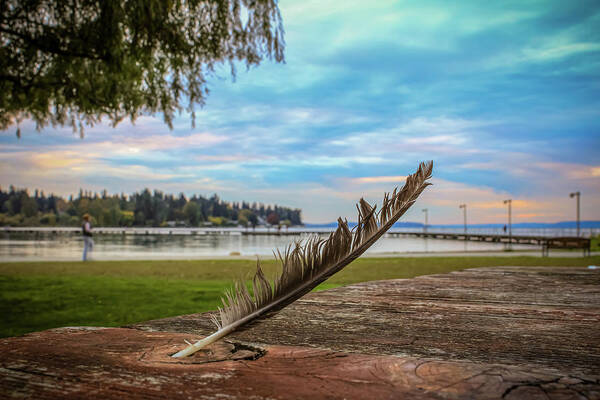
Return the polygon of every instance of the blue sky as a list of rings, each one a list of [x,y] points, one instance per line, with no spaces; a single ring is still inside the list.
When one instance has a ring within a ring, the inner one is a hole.
[[[503,199],[513,198],[513,222],[550,222],[575,219],[575,203],[567,194],[582,191],[582,219],[600,219],[600,1],[516,1],[512,2],[378,1],[285,1],[279,3],[286,33],[286,64],[266,63],[247,71],[240,67],[234,83],[225,67],[212,77],[207,105],[198,111],[195,129],[186,114],[177,118],[172,132],[163,124],[161,115],[141,117],[133,124],[121,123],[115,130],[106,123],[87,129],[83,141],[68,128],[48,128],[36,133],[33,123],[22,123],[22,139],[15,138],[15,128],[0,133],[0,184],[42,189],[61,194],[77,193],[79,188],[129,193],[147,187],[168,192],[207,195],[217,192],[225,200],[263,201],[301,208],[306,222],[329,222],[340,216],[355,220],[354,202],[362,196],[376,203],[424,160],[434,159],[434,183],[403,220],[423,221],[422,208],[428,208],[430,223],[462,223],[461,203],[467,203],[470,223],[504,222],[507,217]]]

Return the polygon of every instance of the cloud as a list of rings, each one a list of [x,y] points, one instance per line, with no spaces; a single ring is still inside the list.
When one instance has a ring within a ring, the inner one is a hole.
[[[30,155],[32,167],[44,171],[55,169],[73,168],[79,165],[84,165],[88,160],[79,153],[72,151],[53,151],[55,152],[35,153]]]
[[[576,190],[582,191],[582,206],[587,219],[600,218],[599,195],[600,48],[597,30],[600,8],[594,1],[580,4],[565,1],[496,3],[460,2],[451,7],[439,1],[410,2],[391,0],[377,1],[367,7],[361,0],[282,2],[280,6],[287,34],[286,65],[265,61],[258,68],[240,69],[235,82],[228,79],[229,71],[217,72],[209,81],[211,92],[206,107],[198,110],[197,128],[191,127],[188,113],[176,117],[173,132],[164,125],[161,115],[139,117],[135,124],[124,122],[114,129],[104,122],[86,130],[83,141],[68,128],[47,128],[38,134],[30,120],[22,122],[23,138],[16,140],[13,128],[0,134],[0,183],[75,191],[82,187],[131,191],[144,186],[185,193],[217,191],[226,199],[272,202],[303,208],[308,221],[332,221],[339,215],[354,216],[354,202],[362,196],[378,202],[384,191],[389,191],[422,160],[434,159],[435,183],[405,218],[421,221],[421,207],[429,208],[431,221],[460,223],[462,216],[457,204],[467,203],[470,221],[500,222],[506,219],[506,207],[501,201],[512,197],[516,219],[554,220],[573,219],[573,201],[566,196]]]
[[[404,143],[411,145],[437,145],[441,144],[446,145],[459,145],[465,142],[466,140],[463,136],[459,135],[432,135],[434,136],[418,137],[413,137],[405,139]]]
[[[406,180],[406,176],[374,176],[370,177],[363,177],[350,179],[351,183],[359,184],[368,183],[388,183],[403,182]]]
[[[108,151],[112,154],[126,153],[124,154],[139,153],[143,151],[147,151],[196,148],[204,148],[211,147],[229,140],[228,136],[204,133],[194,133],[187,135],[176,135],[170,134],[130,137],[114,138],[109,141],[103,141],[94,143],[93,150]],[[76,147],[85,148],[85,142]]]
[[[195,157],[196,160],[201,161],[205,161],[225,163],[234,162],[248,162],[254,160],[261,159],[260,155],[256,157],[254,156],[248,155],[234,154],[229,155],[199,155]]]
[[[344,137],[332,139],[329,144],[348,154],[376,155],[385,159],[394,160],[401,155],[417,162],[426,159],[439,159],[456,158],[481,153],[483,149],[476,141],[477,136],[482,136],[482,127],[494,125],[492,122],[488,122],[440,117],[434,118],[418,117],[406,121],[402,121],[391,127],[386,128],[354,133]]]
[[[524,60],[539,61],[545,61],[568,57],[581,53],[590,52],[596,52],[600,50],[600,43],[584,43],[570,43],[562,45],[553,45],[542,48],[532,49],[524,49],[523,54]]]
[[[559,176],[565,179],[572,180],[591,180],[597,184],[600,188],[600,166],[591,166],[572,163],[550,162],[540,162],[535,164],[536,166],[546,171],[555,179]]]
[[[553,194],[539,193],[516,196],[506,191],[498,190],[488,187],[436,178],[434,173],[433,186],[424,192],[419,201],[425,207],[429,208],[430,223],[458,224],[462,223],[462,211],[457,207],[461,204],[467,204],[468,223],[503,223],[507,222],[508,206],[502,201],[511,198],[512,202],[513,223],[524,222],[549,222],[573,219],[574,202],[564,193]],[[594,196],[588,197],[583,214],[585,219],[593,219],[597,214],[594,208],[600,206],[600,198]],[[409,215],[414,218],[419,214],[414,212]]]
[[[492,209],[506,209],[508,205],[504,204],[504,200],[496,200],[492,201],[469,202],[470,208],[481,209],[485,210]],[[514,200],[510,199],[512,200],[511,205],[513,207],[523,209],[538,209],[542,204],[536,201],[524,200]]]

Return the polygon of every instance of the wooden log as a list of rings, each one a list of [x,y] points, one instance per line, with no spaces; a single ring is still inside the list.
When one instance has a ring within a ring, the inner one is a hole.
[[[201,398],[311,398],[383,399],[387,398],[446,399],[533,399],[537,398],[590,399],[600,398],[600,271],[585,268],[497,267],[421,277],[413,279],[370,282],[311,294],[267,320],[262,321],[187,359],[173,359],[170,355],[184,347],[184,339],[195,340],[213,330],[205,313],[157,320],[122,328],[63,328],[0,340],[0,397],[47,399],[72,398],[140,399]]]

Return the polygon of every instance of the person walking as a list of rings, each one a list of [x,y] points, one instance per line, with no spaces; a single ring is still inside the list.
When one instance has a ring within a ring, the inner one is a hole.
[[[90,215],[86,213],[83,216],[82,233],[84,242],[83,257],[83,261],[87,260],[88,251],[91,252],[93,248],[94,243],[92,237],[93,236],[92,231],[92,226],[90,220]]]

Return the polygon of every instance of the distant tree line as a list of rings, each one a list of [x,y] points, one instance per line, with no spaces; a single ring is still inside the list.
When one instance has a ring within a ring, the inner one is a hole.
[[[266,205],[262,203],[236,202],[225,202],[215,194],[208,198],[197,195],[188,198],[182,193],[178,195],[168,194],[156,190],[152,192],[148,189],[128,195],[122,194],[108,194],[105,189],[100,193],[81,190],[77,196],[72,195],[67,199],[51,194],[47,196],[37,188],[32,196],[27,189],[18,189],[11,185],[8,191],[0,190],[0,226],[79,226],[83,215],[87,213],[92,217],[93,224],[99,226],[203,226],[208,225],[253,227],[264,224],[289,226],[302,224],[300,209],[293,209],[276,205]]]

